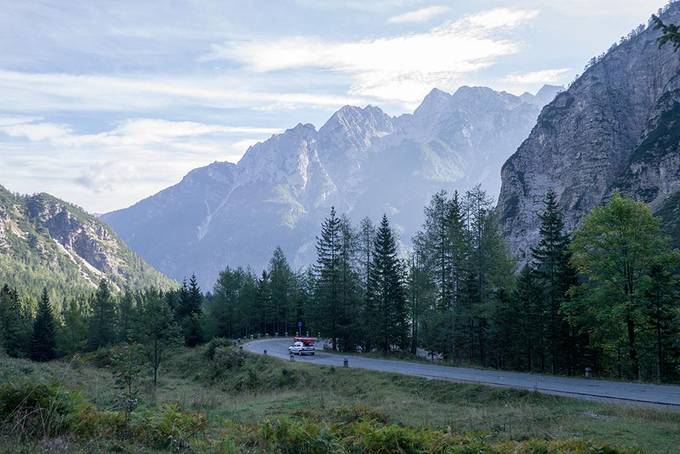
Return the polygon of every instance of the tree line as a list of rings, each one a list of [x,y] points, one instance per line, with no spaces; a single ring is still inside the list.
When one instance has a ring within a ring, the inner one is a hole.
[[[357,225],[331,208],[316,240],[316,263],[305,270],[293,270],[280,247],[275,250],[267,268],[257,275],[251,269],[227,268],[220,275],[212,291],[204,294],[193,276],[175,291],[113,292],[104,280],[93,295],[68,298],[53,307],[46,288],[38,304],[21,298],[17,291],[4,286],[0,292],[0,341],[7,354],[41,361],[124,343],[141,345],[156,379],[162,359],[173,345],[192,347],[216,337],[239,338],[262,335],[321,335],[335,351],[360,351],[428,353],[448,363],[560,374],[582,374],[586,367],[601,375],[662,381],[678,380],[680,360],[677,293],[679,253],[673,250],[648,206],[617,195],[589,213],[574,234],[567,234],[556,194],[547,192],[540,220],[539,239],[519,266],[511,258],[498,226],[492,202],[479,186],[461,194],[438,192],[426,207],[423,225],[406,252],[386,215],[376,225],[366,217]]]

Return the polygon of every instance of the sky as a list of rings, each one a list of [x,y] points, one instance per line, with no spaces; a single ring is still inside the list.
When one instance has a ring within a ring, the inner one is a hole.
[[[302,122],[320,126],[342,105],[377,105],[393,116],[412,111],[433,87],[452,92],[462,85],[483,85],[517,94],[536,91],[544,84],[569,84],[583,69],[584,65],[663,6],[663,0],[477,0],[473,1],[363,0],[180,1],[94,0],[0,0],[0,184],[17,193],[48,192],[98,214],[123,208],[177,182],[191,169],[217,161],[237,162],[249,146]]]

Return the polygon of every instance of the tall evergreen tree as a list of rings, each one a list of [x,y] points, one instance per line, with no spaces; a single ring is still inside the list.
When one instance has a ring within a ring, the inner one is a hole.
[[[272,319],[272,324],[274,332],[281,334],[287,333],[292,327],[293,310],[291,298],[294,285],[294,278],[293,273],[281,248],[277,247],[274,252],[269,265],[269,272],[271,283]]]
[[[203,296],[196,277],[193,273],[188,282],[184,282],[179,293],[179,300],[175,309],[175,318],[182,330],[185,343],[188,347],[193,347],[199,344],[202,340],[202,332],[200,324],[200,319],[203,307]]]
[[[571,365],[567,352],[572,341],[568,323],[559,310],[567,299],[569,289],[576,284],[576,273],[570,263],[571,255],[569,249],[570,240],[564,229],[563,217],[554,190],[548,190],[544,202],[545,206],[544,210],[539,216],[541,223],[539,230],[540,239],[538,245],[532,249],[533,265],[542,291],[543,331],[546,338],[544,343],[549,353],[551,373],[557,373],[563,364],[567,369]]]
[[[21,357],[29,353],[26,347],[31,333],[27,331],[26,314],[19,299],[18,292],[5,284],[0,291],[0,325],[2,329],[2,345],[9,356],[16,357]]]
[[[56,358],[56,324],[52,310],[47,290],[45,287],[41,296],[33,325],[33,331],[31,339],[30,356],[33,361],[49,361]]]
[[[64,302],[62,306],[61,315],[62,323],[58,332],[57,342],[60,354],[70,355],[84,350],[87,345],[88,335],[88,328],[87,324],[88,318],[88,300],[84,297],[77,297]]]
[[[405,347],[407,338],[406,311],[406,300],[402,264],[398,258],[396,242],[387,218],[384,214],[376,234],[374,259],[371,268],[371,293],[369,297],[372,309],[371,320],[371,334],[374,338],[375,344],[385,353],[390,353],[392,346]]]
[[[113,344],[115,340],[115,321],[116,317],[115,302],[106,280],[102,279],[91,302],[91,312],[88,329],[88,347],[93,350]]]
[[[340,320],[342,308],[340,306],[340,274],[342,247],[341,234],[341,219],[337,217],[335,210],[332,206],[330,214],[322,223],[321,233],[317,240],[317,261],[315,267],[315,272],[317,277],[316,288],[317,311],[319,324],[322,334],[331,339],[331,344],[334,351],[338,349],[341,332],[340,327]]]

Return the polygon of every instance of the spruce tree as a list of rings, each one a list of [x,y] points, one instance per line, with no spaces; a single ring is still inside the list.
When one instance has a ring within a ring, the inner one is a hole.
[[[115,322],[116,316],[115,303],[106,280],[102,279],[91,302],[91,314],[88,329],[88,345],[89,349],[93,350],[113,344],[115,340]]]
[[[274,252],[269,265],[269,271],[271,282],[272,320],[272,329],[282,335],[287,332],[293,327],[291,325],[293,313],[291,299],[292,289],[294,284],[293,279],[293,273],[281,248],[277,247]]]
[[[547,192],[544,202],[545,206],[544,210],[539,216],[541,223],[539,230],[540,239],[538,245],[532,249],[533,264],[542,292],[542,309],[544,313],[544,324],[543,331],[546,337],[545,342],[550,358],[551,373],[557,373],[563,363],[560,359],[568,356],[566,351],[569,345],[570,332],[568,323],[562,315],[560,309],[567,299],[569,289],[576,284],[576,272],[570,264],[569,237],[565,232],[563,218],[555,192],[551,189]]]
[[[341,234],[341,220],[337,216],[334,208],[332,206],[330,214],[322,223],[321,233],[317,240],[317,261],[314,269],[317,277],[315,290],[317,303],[317,310],[319,325],[323,335],[331,339],[332,350],[336,351],[339,345],[341,308],[340,303],[340,271],[342,247]]]
[[[16,357],[21,357],[28,353],[28,338],[31,333],[26,333],[23,308],[19,300],[19,296],[17,291],[10,288],[5,284],[0,291],[0,316],[1,314],[0,324],[2,328],[2,345],[5,351],[9,356]]]
[[[267,335],[273,335],[275,331],[275,313],[272,302],[271,283],[270,274],[264,269],[261,275],[257,282],[257,305],[259,309],[260,325],[261,332]]]
[[[203,296],[196,277],[193,273],[188,282],[188,284],[184,281],[179,293],[179,300],[175,309],[175,318],[182,330],[185,343],[188,347],[193,347],[199,344],[202,340],[202,331],[200,325],[200,319],[202,312],[203,300]]]
[[[47,289],[44,288],[37,309],[33,325],[33,331],[31,341],[30,356],[32,360],[44,362],[56,358],[56,325],[51,306]]]
[[[406,300],[402,264],[398,258],[396,242],[387,218],[384,214],[376,234],[374,258],[371,268],[371,293],[369,297],[372,309],[371,320],[371,333],[377,346],[385,353],[389,353],[393,345],[402,348],[406,345],[407,333],[406,314]]]

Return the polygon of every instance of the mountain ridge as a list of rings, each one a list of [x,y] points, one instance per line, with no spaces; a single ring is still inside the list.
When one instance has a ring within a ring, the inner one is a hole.
[[[671,172],[680,169],[680,163],[668,165],[669,172],[659,178],[652,199],[642,188],[649,183],[649,175],[660,169],[659,164],[650,161],[652,154],[637,149],[645,143],[645,137],[655,136],[654,118],[663,116],[664,107],[659,105],[665,96],[674,96],[680,70],[680,57],[669,47],[659,48],[657,40],[661,33],[648,25],[638,28],[625,39],[591,64],[581,76],[544,108],[528,137],[502,167],[502,185],[497,209],[503,232],[514,255],[522,262],[529,260],[531,246],[536,244],[538,236],[538,216],[543,206],[542,200],[549,188],[554,190],[564,211],[567,230],[573,230],[589,210],[606,200],[616,191],[659,206],[664,202],[657,195],[663,193],[662,199],[673,194],[669,187],[660,191],[660,186],[674,185],[680,189],[680,182]],[[680,22],[680,3],[675,2],[668,5],[662,13],[662,19],[674,23]],[[677,153],[666,154],[676,160]]]
[[[140,290],[147,287],[170,288],[176,284],[153,269],[125,246],[108,225],[76,206],[46,193],[27,195],[14,194],[0,185],[0,283],[8,284],[31,293],[35,293],[45,287],[57,293],[87,292],[96,287],[100,279],[106,278],[115,290],[129,289]]]
[[[195,271],[204,287],[210,287],[220,271],[229,265],[263,267],[275,247],[281,246],[297,268],[313,261],[315,235],[321,221],[332,205],[338,212],[347,213],[357,221],[364,216],[375,218],[387,212],[407,242],[419,226],[424,205],[432,194],[439,190],[465,190],[478,183],[493,187],[501,163],[528,133],[542,106],[533,94],[529,99],[481,87],[460,87],[453,95],[434,88],[412,114],[389,116],[377,106],[342,106],[317,130],[314,125],[301,123],[250,147],[237,164],[217,163],[190,172],[200,183],[184,180],[130,207],[103,215],[103,219],[111,225],[130,246],[157,268],[179,280]],[[548,87],[543,92],[557,92],[559,87]],[[214,173],[222,175],[221,179],[214,179]]]

